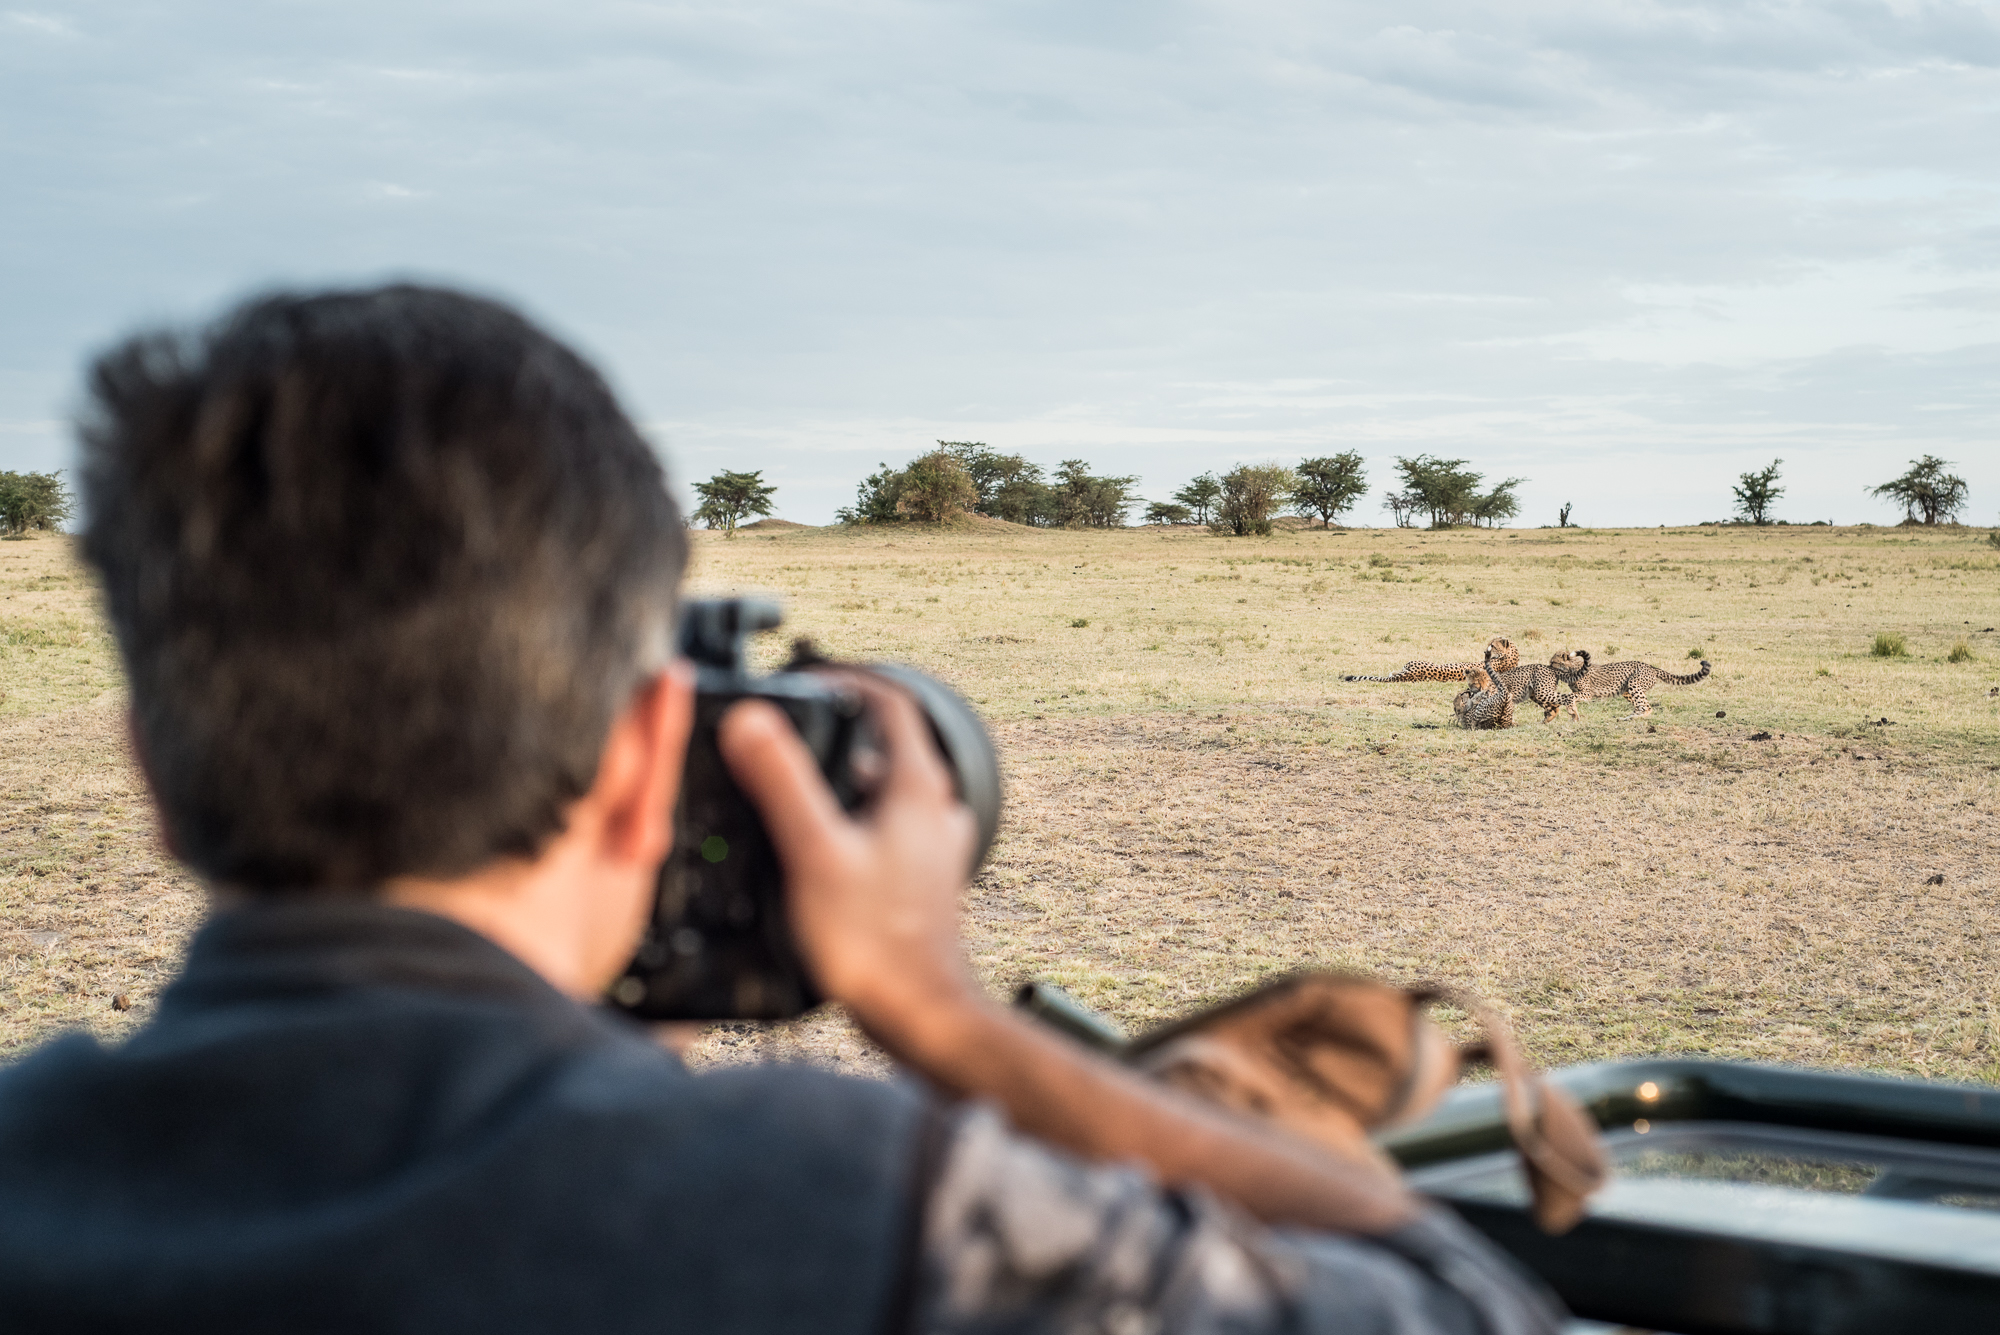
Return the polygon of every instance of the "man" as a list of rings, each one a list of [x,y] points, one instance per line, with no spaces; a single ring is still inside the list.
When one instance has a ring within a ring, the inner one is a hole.
[[[150,1023],[119,1048],[63,1037],[0,1075],[0,1329],[28,1330],[925,1331],[1550,1331],[1554,1307],[1503,1259],[1370,1161],[1350,1161],[1159,1088],[988,1002],[960,958],[955,916],[973,831],[905,698],[864,683],[888,739],[890,776],[858,820],[843,814],[779,715],[747,704],[725,719],[723,753],[772,829],[799,944],[820,985],[924,1082],[866,1083],[798,1067],[690,1074],[640,1030],[593,1006],[635,948],[665,851],[691,715],[691,674],[668,653],[685,540],[656,461],[587,364],[509,310],[452,292],[396,287],[255,300],[199,335],[139,337],[98,360],[83,432],[86,539],[130,680],[133,742],[173,850],[211,885],[216,908]]]

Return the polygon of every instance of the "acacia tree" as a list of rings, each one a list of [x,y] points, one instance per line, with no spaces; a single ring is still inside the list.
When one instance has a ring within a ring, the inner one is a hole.
[[[1206,473],[1197,477],[1172,495],[1172,500],[1187,507],[1191,512],[1196,523],[1209,524],[1215,507],[1221,496],[1221,485],[1212,473]]]
[[[1064,527],[1116,528],[1124,526],[1126,510],[1132,505],[1131,489],[1139,479],[1129,476],[1095,476],[1090,473],[1088,462],[1072,458],[1063,462],[1056,472],[1054,490],[1057,509],[1056,523]]]
[[[1911,461],[1911,467],[1905,474],[1883,485],[1868,489],[1872,495],[1893,500],[1905,506],[1906,522],[1914,521],[1927,525],[1954,522],[1966,503],[1968,487],[1964,479],[1946,472],[1949,462],[1927,454],[1920,461]]]
[[[55,531],[73,515],[73,499],[59,471],[52,473],[0,471],[0,534],[22,534],[32,530]]]
[[[904,517],[920,522],[944,523],[972,510],[979,502],[979,490],[964,462],[949,448],[942,447],[919,458],[905,469],[896,509]]]
[[[1366,492],[1367,486],[1362,456],[1349,450],[1335,456],[1304,459],[1294,471],[1296,478],[1291,500],[1300,515],[1317,515],[1328,528],[1337,516],[1350,508]]]
[[[1481,492],[1482,474],[1468,470],[1465,459],[1442,459],[1426,454],[1408,458],[1399,457],[1396,462],[1405,484],[1402,494],[1389,497],[1385,503],[1396,515],[1398,525],[1406,527],[1417,512],[1428,512],[1432,528],[1447,528],[1466,523],[1496,524],[1519,513],[1520,506],[1513,490],[1526,479],[1511,478],[1498,483],[1489,491]]]
[[[989,496],[981,502],[981,512],[1010,522],[1029,525],[1047,524],[1051,510],[1051,494],[1042,469],[1019,455],[1000,456],[1001,468],[994,475]]]
[[[1049,509],[1049,492],[1042,469],[1019,454],[1002,454],[979,442],[941,442],[940,447],[951,452],[963,463],[977,490],[978,500],[973,508],[978,513],[1020,524],[1047,522],[1042,518]]]
[[[1470,516],[1477,522],[1493,527],[1505,520],[1515,518],[1520,513],[1520,504],[1513,490],[1525,479],[1511,478],[1496,485],[1486,494],[1475,499]]]
[[[1761,526],[1771,524],[1769,512],[1776,500],[1784,494],[1784,488],[1777,485],[1782,459],[1774,459],[1766,469],[1740,475],[1740,485],[1732,487],[1737,509],[1747,522]]]
[[[701,500],[692,517],[711,529],[722,528],[727,536],[732,536],[739,521],[748,515],[770,515],[773,509],[771,499],[777,487],[761,482],[761,471],[733,472],[724,470],[705,481],[692,484]]]
[[[1467,519],[1476,501],[1480,475],[1467,470],[1465,459],[1441,459],[1426,453],[1410,458],[1399,457],[1396,462],[1405,484],[1405,496],[1415,501],[1414,509],[1429,512],[1432,528],[1447,528]]]
[[[1272,531],[1270,517],[1289,500],[1296,480],[1292,470],[1280,465],[1239,465],[1220,478],[1220,495],[1211,529],[1236,536],[1267,535]]]
[[[1144,523],[1150,524],[1177,525],[1190,523],[1193,519],[1193,511],[1187,506],[1175,503],[1154,501],[1150,503],[1145,513]]]

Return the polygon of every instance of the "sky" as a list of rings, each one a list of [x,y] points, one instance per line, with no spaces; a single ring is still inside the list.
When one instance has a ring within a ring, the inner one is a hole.
[[[1160,500],[1200,471],[1359,450],[1374,485],[1353,518],[1380,524],[1397,457],[1430,452],[1521,483],[1522,525],[1552,524],[1564,502],[1585,525],[1650,525],[1726,518],[1736,475],[1783,458],[1782,519],[1895,522],[1901,510],[1865,493],[1929,452],[1970,483],[1969,522],[2000,521],[2000,3],[1431,3],[1120,0],[605,2],[0,3],[0,470],[68,467],[82,371],[91,353],[138,326],[201,321],[252,290],[413,278],[461,285],[515,302],[596,360],[684,484],[720,469],[762,470],[784,518],[825,523],[877,462],[903,463],[941,440],[977,440],[1050,466],[1077,456]]]

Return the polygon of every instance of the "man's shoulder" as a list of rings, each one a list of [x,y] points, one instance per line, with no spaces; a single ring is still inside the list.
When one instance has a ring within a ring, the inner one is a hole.
[[[611,1044],[574,1063],[552,1095],[563,1116],[609,1124],[627,1123],[644,1133],[677,1137],[699,1130],[709,1145],[736,1143],[748,1150],[758,1142],[783,1143],[791,1154],[833,1153],[852,1162],[881,1157],[881,1168],[901,1158],[925,1117],[932,1096],[912,1081],[861,1078],[795,1063],[746,1065],[689,1072],[669,1057],[638,1044]]]
[[[470,1307],[499,1316],[557,1309],[596,1329],[860,1329],[878,1326],[908,1249],[928,1097],[917,1087],[788,1065],[691,1072],[628,1025],[587,1023],[564,1043],[504,1042],[493,1026],[398,1007],[403,1041],[380,1025],[264,1028],[162,1034],[111,1048],[78,1036],[47,1045],[0,1075],[0,1308],[30,1300],[60,1311],[131,1310],[141,1277],[189,1311],[235,1312],[258,1293],[353,1295],[354,1275],[416,1277],[383,1286],[411,1304],[437,1297],[427,1265],[479,1291]],[[208,1219],[208,1253],[190,1267],[177,1220]],[[296,1246],[273,1244],[272,1220],[298,1222]],[[115,1236],[105,1230],[104,1201],[117,1201]],[[39,1276],[24,1289],[7,1274]]]
[[[91,1084],[105,1077],[112,1052],[86,1031],[70,1030],[52,1036],[0,1068],[0,1128],[4,1128],[10,1118],[44,1105],[51,1091]]]

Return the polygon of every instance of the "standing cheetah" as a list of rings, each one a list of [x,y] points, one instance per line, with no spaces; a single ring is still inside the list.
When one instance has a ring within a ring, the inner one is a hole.
[[[1655,684],[1692,685],[1708,677],[1712,669],[1708,660],[1701,660],[1700,671],[1692,674],[1673,674],[1641,661],[1630,660],[1592,666],[1589,651],[1579,650],[1573,655],[1559,655],[1551,661],[1551,667],[1571,688],[1564,700],[1575,718],[1575,701],[1624,696],[1634,706],[1619,722],[1649,714],[1653,708],[1646,692]]]
[[[1566,680],[1561,674],[1562,669],[1575,662],[1573,655],[1567,649],[1552,657],[1548,664],[1530,664],[1499,671],[1498,682],[1514,701],[1531,700],[1544,709],[1544,724],[1552,721],[1563,706],[1569,707],[1573,719],[1577,717],[1573,696],[1565,692]]]

